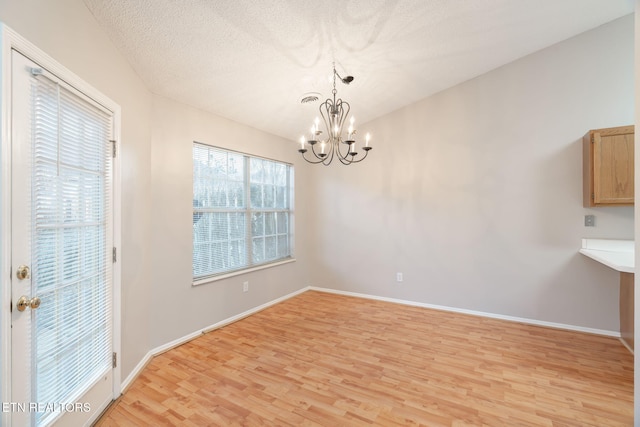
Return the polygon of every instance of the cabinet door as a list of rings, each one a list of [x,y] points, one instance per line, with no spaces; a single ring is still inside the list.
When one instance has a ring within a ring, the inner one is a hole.
[[[593,131],[593,169],[594,205],[608,205],[616,204],[621,205],[632,205],[634,201],[634,133],[625,133],[621,134]]]

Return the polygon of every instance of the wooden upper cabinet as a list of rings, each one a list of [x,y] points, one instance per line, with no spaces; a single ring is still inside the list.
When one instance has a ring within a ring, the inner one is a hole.
[[[590,130],[583,138],[583,174],[584,178],[583,191],[583,203],[584,207],[634,205],[634,126],[623,126],[620,127]]]

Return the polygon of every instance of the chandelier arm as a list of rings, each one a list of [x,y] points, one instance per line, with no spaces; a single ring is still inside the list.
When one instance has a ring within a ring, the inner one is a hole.
[[[347,159],[341,158],[340,157],[340,162],[344,165],[350,165],[352,162]]]
[[[316,161],[310,160],[305,157],[305,153],[302,153],[302,158],[309,163],[314,164],[322,163],[325,160],[321,158],[316,156],[316,157],[321,160]]]
[[[314,162],[310,161],[308,162],[316,164],[321,163],[326,166],[328,166],[333,160],[335,153],[334,146],[335,148],[334,144],[322,141],[328,145],[326,156],[322,157],[317,154],[313,149],[312,145],[312,150],[318,161]]]
[[[313,163],[321,163],[329,156],[323,156],[319,155],[322,153],[317,153],[315,150],[315,145],[317,145],[318,143],[311,145],[311,150],[316,159],[320,160],[316,162]],[[322,144],[325,142],[321,141],[319,143],[320,144]]]
[[[341,114],[340,117],[339,130],[340,128],[340,136],[342,133],[343,127],[346,120],[349,115],[350,111],[350,105],[348,102],[341,100],[343,99],[338,99],[338,102]],[[343,106],[345,106],[346,104],[346,111]]]
[[[338,158],[342,164],[347,165],[351,164],[353,161],[353,159],[349,159],[349,151],[351,146],[347,144],[347,152],[344,156],[340,150],[339,146],[339,142],[337,145],[338,154]]]
[[[328,166],[333,161],[334,155],[334,148],[333,144],[330,144],[329,152],[327,156],[326,156],[324,160],[323,165]]]
[[[353,163],[358,163],[362,161],[367,157],[369,152],[373,149],[370,147],[363,148],[364,153],[363,157],[357,160],[356,161],[356,156],[352,156],[350,155],[350,151],[351,145],[348,145],[347,153],[344,157],[341,152],[340,154],[339,152],[339,158],[342,164],[347,165],[349,165]],[[359,154],[357,151],[355,155]]]
[[[331,109],[334,105],[330,99],[328,99],[320,105],[319,110],[327,131],[328,132],[327,137],[329,142],[331,139],[331,129],[332,131],[330,120],[331,115],[330,114]]]
[[[365,153],[363,157],[358,160],[352,160],[350,163],[358,163],[364,160],[367,156],[370,150],[365,150]],[[355,155],[354,158],[355,159]]]

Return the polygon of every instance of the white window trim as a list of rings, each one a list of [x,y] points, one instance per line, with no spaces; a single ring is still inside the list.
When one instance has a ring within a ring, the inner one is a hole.
[[[293,258],[282,259],[271,263],[263,264],[257,266],[245,268],[238,270],[218,275],[212,276],[207,277],[196,280],[192,282],[192,286],[196,286],[229,278],[244,274],[274,267],[294,262],[297,260]]]
[[[121,109],[118,104],[103,94],[77,75],[68,69],[0,21],[0,159],[2,170],[0,174],[0,233],[3,237],[0,243],[0,275],[10,278],[11,270],[11,137],[11,84],[12,78],[11,63],[11,51],[15,50],[54,74],[112,112],[114,117],[114,132],[113,136],[116,141],[116,151],[120,153],[121,125]],[[121,221],[121,165],[119,154],[113,161],[113,243],[118,252],[118,260],[113,265],[113,351],[121,358]],[[11,401],[11,381],[16,380],[11,378],[11,313],[8,308],[11,300],[11,282],[3,281],[0,291],[1,308],[0,313],[0,353],[2,381],[0,385],[0,398],[4,401]],[[113,399],[121,395],[121,361],[113,371]],[[0,425],[10,425],[11,413],[0,413]]]

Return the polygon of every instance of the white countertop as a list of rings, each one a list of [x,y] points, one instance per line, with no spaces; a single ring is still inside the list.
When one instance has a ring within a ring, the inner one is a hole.
[[[582,248],[578,251],[586,256],[591,258],[617,271],[629,273],[634,273],[635,267],[635,245],[633,240],[592,239],[582,239]]]

